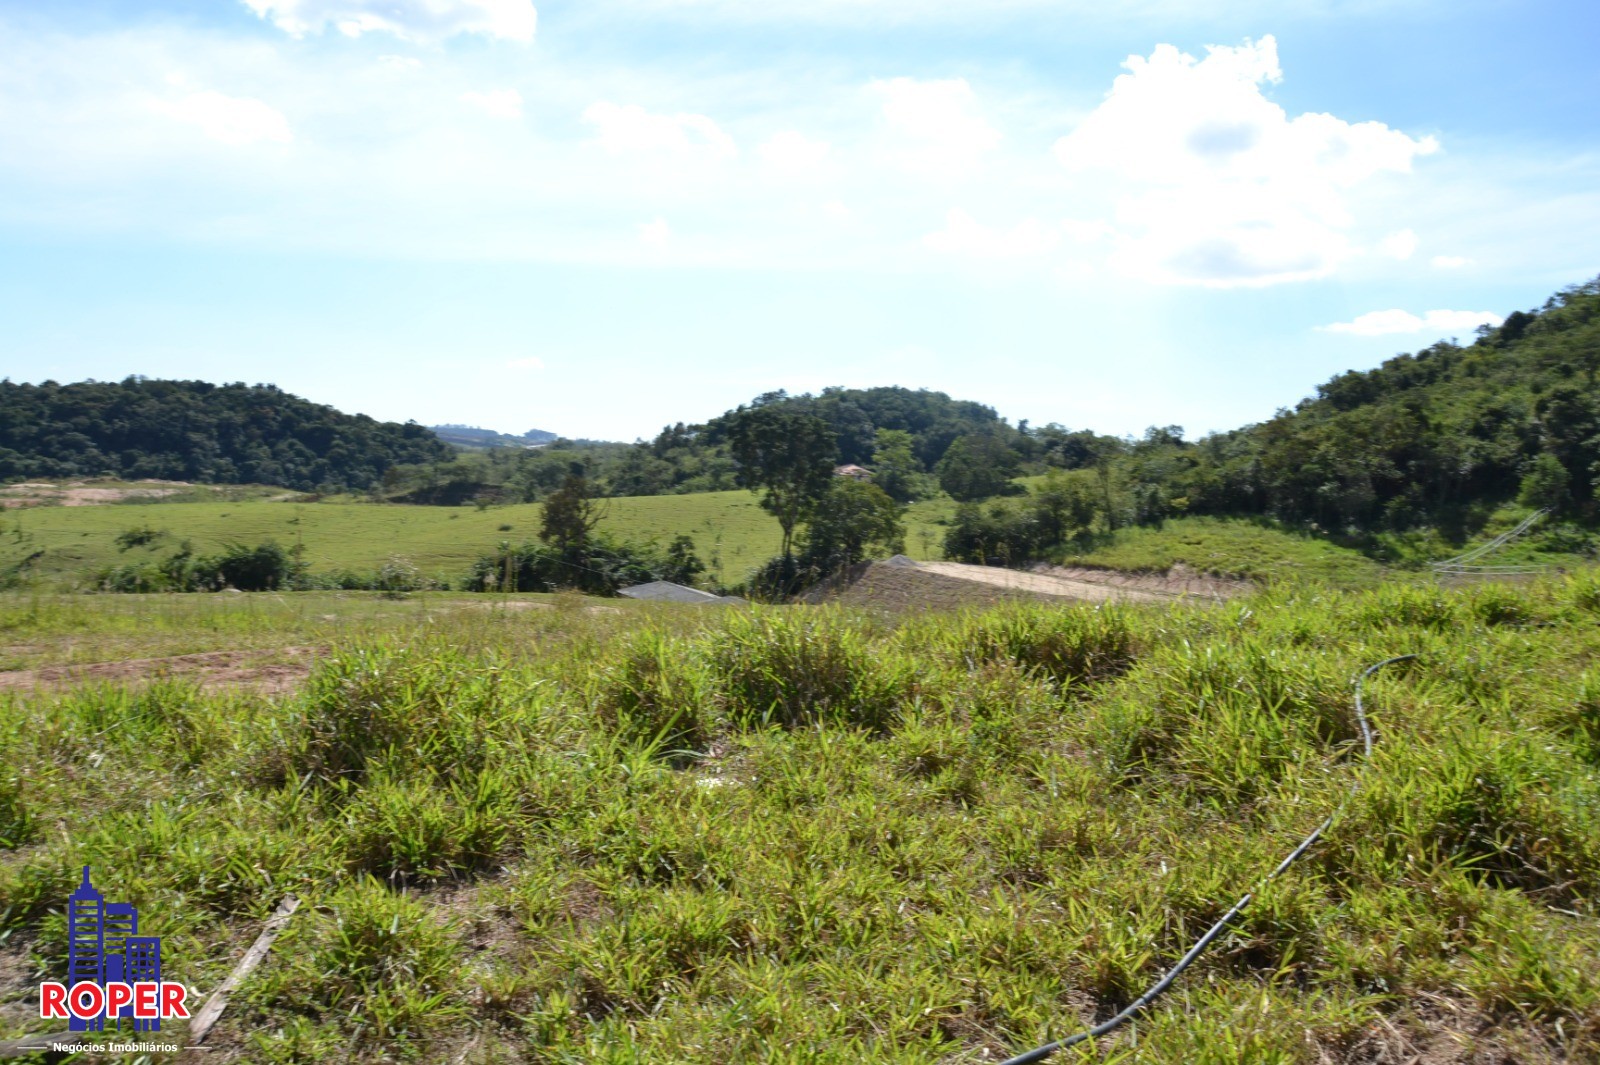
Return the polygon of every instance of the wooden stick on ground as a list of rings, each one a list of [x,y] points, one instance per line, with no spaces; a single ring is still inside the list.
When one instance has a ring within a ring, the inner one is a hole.
[[[212,994],[190,1024],[187,1043],[192,1046],[202,1044],[226,1007],[231,996],[265,957],[272,944],[300,903],[297,897],[290,895],[284,898],[263,928],[257,939],[227,978]]]

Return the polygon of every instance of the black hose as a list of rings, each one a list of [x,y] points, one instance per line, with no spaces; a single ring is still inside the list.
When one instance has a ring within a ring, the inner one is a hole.
[[[1235,917],[1246,908],[1261,888],[1281,875],[1315,843],[1345,809],[1361,788],[1362,776],[1358,774],[1343,802],[1272,871],[1257,884],[1254,890],[1243,895],[1189,950],[1180,961],[1137,999],[1110,1019],[1090,1029],[1006,1059],[1001,1065],[1026,1065],[1043,1060],[1058,1051],[1110,1033],[1158,998],[1207,948]],[[1370,758],[1373,747],[1373,736],[1362,701],[1362,684],[1371,674],[1388,665],[1416,658],[1416,653],[1388,658],[1368,667],[1353,679],[1355,709],[1363,746],[1363,762]]]

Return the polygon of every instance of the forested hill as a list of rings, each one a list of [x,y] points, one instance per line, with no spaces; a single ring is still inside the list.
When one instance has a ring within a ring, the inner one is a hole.
[[[1012,443],[1018,435],[993,408],[974,401],[952,399],[946,393],[895,386],[862,389],[828,387],[819,394],[790,395],[782,391],[768,393],[753,400],[749,407],[775,406],[813,414],[827,422],[837,437],[839,463],[867,464],[873,461],[877,429],[909,432],[914,456],[929,470],[937,464],[953,441],[966,434],[990,434]],[[738,411],[730,411],[703,426],[705,438],[720,442]],[[671,440],[673,428],[662,434]]]
[[[38,385],[0,381],[0,480],[17,478],[112,477],[129,479],[156,478],[211,483],[264,483],[308,491],[368,489],[393,466],[438,461],[452,452],[425,426],[378,421],[307,401],[272,386],[128,378],[116,383],[90,381],[64,385],[48,381]]]
[[[1333,530],[1468,524],[1485,509],[1517,498],[1593,520],[1600,477],[1600,289],[1599,279],[1560,292],[1538,310],[1511,313],[1499,329],[1484,329],[1470,346],[1443,342],[1413,354],[1399,356],[1368,372],[1347,372],[1320,386],[1316,396],[1264,423],[1174,447],[1132,449],[1128,481],[1161,490],[1191,512],[1269,515]]]

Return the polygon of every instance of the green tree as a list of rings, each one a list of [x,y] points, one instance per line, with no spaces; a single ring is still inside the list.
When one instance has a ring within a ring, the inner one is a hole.
[[[987,434],[968,434],[954,440],[938,464],[937,470],[940,486],[957,501],[975,501],[1006,493],[1010,480],[1018,473],[1019,461],[1015,452],[995,436]]]
[[[727,427],[731,451],[739,466],[739,479],[747,489],[761,492],[761,506],[778,519],[782,532],[782,556],[791,560],[794,529],[809,516],[832,484],[837,447],[835,434],[828,424],[818,417],[774,404],[739,410]]]
[[[695,578],[705,571],[706,567],[696,554],[694,541],[689,536],[679,534],[668,546],[665,553],[666,567],[662,574],[661,579],[684,584],[692,584]]]
[[[572,469],[560,487],[545,499],[541,516],[540,539],[564,554],[582,553],[603,515],[591,495],[589,484],[579,469]]]
[[[803,556],[805,566],[825,575],[842,566],[851,565],[880,553],[885,555],[904,552],[904,528],[901,508],[888,494],[876,485],[847,478],[836,478],[823,501],[807,524]]]
[[[932,485],[913,449],[914,437],[906,430],[878,429],[875,438],[875,450],[873,455],[874,483],[895,501],[904,504],[933,495]]]
[[[1561,507],[1569,498],[1570,479],[1567,469],[1556,456],[1548,452],[1542,452],[1532,462],[1520,485],[1519,501],[1526,506],[1555,509]]]
[[[1097,492],[1084,476],[1052,471],[1035,492],[1031,501],[1040,540],[1047,545],[1061,543],[1092,525],[1098,509]]]

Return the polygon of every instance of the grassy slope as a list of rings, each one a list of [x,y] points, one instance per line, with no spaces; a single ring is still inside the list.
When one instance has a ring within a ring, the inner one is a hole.
[[[135,902],[172,975],[213,987],[284,892],[307,900],[270,959],[225,1013],[215,1061],[403,1060],[664,1062],[975,1063],[1061,1034],[1128,1001],[1345,795],[1354,767],[1338,757],[1355,735],[1347,679],[1362,665],[1405,650],[1425,657],[1381,675],[1368,694],[1381,740],[1362,792],[1309,858],[1268,891],[1112,1053],[1122,1063],[1408,1060],[1447,1028],[1488,1058],[1544,1065],[1600,1055],[1600,844],[1592,814],[1600,800],[1600,579],[1590,576],[1531,589],[1386,587],[1361,594],[1280,590],[1221,608],[1045,609],[917,619],[895,631],[830,611],[566,610],[391,617],[341,643],[306,695],[275,702],[172,687],[0,699],[0,836],[0,907],[11,957],[59,973],[65,946],[60,904],[88,862],[108,897]],[[93,616],[0,596],[4,638],[38,645],[94,633]],[[0,996],[0,1035],[28,1031],[29,976]],[[699,757],[650,757],[648,740],[661,737]],[[219,600],[245,612],[272,598]]]
[[[1195,517],[1170,520],[1158,528],[1134,528],[1119,530],[1106,542],[1086,552],[1066,555],[1061,561],[1123,570],[1163,572],[1178,562],[1202,571],[1259,580],[1307,578],[1352,587],[1369,586],[1379,581],[1383,568],[1359,552],[1312,537],[1291,533],[1242,520]]]
[[[33,564],[32,572],[60,581],[74,581],[102,567],[145,557],[162,558],[187,538],[203,553],[232,540],[252,544],[271,537],[288,546],[303,542],[308,560],[316,570],[372,570],[393,554],[407,557],[430,577],[459,581],[476,557],[493,549],[499,541],[537,538],[540,506],[532,504],[487,509],[336,503],[241,501],[222,503],[164,503],[86,507],[46,507],[0,512],[0,571],[41,550],[47,553]],[[724,580],[736,581],[778,551],[781,531],[749,491],[607,499],[604,527],[628,539],[667,541],[678,534],[690,535],[707,564],[719,553]],[[952,510],[947,500],[918,504],[908,514],[907,551],[915,557],[939,557],[944,529],[932,524]],[[144,524],[169,534],[148,548],[119,553],[113,539],[123,531]]]

